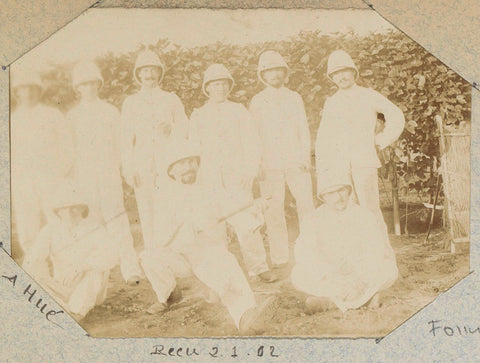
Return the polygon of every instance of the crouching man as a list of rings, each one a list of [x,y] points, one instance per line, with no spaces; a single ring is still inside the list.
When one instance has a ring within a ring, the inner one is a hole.
[[[386,229],[380,227],[374,214],[365,207],[350,202],[352,187],[347,181],[332,184],[321,189],[319,195],[324,204],[319,207],[308,220],[296,241],[295,252],[296,263],[291,276],[293,285],[298,289],[310,295],[306,300],[306,313],[313,313],[337,307],[343,312],[350,309],[356,309],[368,303],[370,308],[380,306],[378,292],[391,286],[397,278],[398,272],[394,252],[390,245]]]
[[[180,141],[170,148],[171,153],[168,157],[168,176],[175,181],[175,191],[172,187],[176,202],[169,209],[172,213],[172,232],[162,240],[157,238],[155,247],[143,250],[141,261],[144,271],[156,294],[159,301],[148,309],[149,313],[158,313],[168,309],[167,301],[176,287],[176,277],[188,276],[192,272],[202,282],[209,287],[226,307],[241,333],[258,333],[258,324],[254,324],[273,298],[267,299],[257,307],[253,293],[235,257],[227,250],[225,218],[217,218],[220,208],[216,201],[206,197],[202,187],[195,183],[199,166],[199,152],[191,142]]]
[[[25,258],[24,267],[57,301],[76,321],[81,320],[94,306],[103,302],[106,296],[109,270],[119,262],[115,249],[115,245],[104,227],[96,223],[88,217],[89,211],[87,204],[71,184],[67,183],[58,187],[53,207],[54,214],[58,217],[49,222],[40,232],[36,242]]]

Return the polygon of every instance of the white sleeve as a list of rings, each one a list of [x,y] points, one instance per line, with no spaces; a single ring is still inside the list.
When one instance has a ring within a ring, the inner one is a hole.
[[[300,143],[302,147],[303,161],[305,166],[310,167],[311,163],[311,155],[310,157],[311,149],[311,142],[309,126],[304,104],[302,97],[297,93],[298,113],[299,116],[297,126],[298,124],[298,134]]]
[[[245,171],[248,176],[254,177],[257,175],[261,157],[261,148],[260,139],[257,128],[251,115],[243,106],[241,105],[242,115],[240,122],[242,123],[242,132],[241,139],[245,162]]]
[[[385,97],[379,93],[373,90],[374,106],[376,112],[384,114],[385,118],[385,128],[375,136],[375,142],[381,150],[382,149],[388,146],[398,139],[404,129],[405,119],[402,111],[398,107]]]
[[[135,137],[134,120],[134,116],[133,111],[131,106],[131,102],[128,97],[124,102],[122,107],[121,118],[120,144],[121,146],[121,163],[122,173],[126,180],[128,184],[133,185],[133,178],[134,172],[133,157]]]
[[[188,119],[185,112],[184,106],[182,102],[179,97],[175,94],[173,94],[172,100],[173,106],[172,112],[173,112],[174,133],[178,136],[182,138],[188,138]]]

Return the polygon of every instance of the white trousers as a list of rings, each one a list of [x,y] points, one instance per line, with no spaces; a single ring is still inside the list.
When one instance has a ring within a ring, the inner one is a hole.
[[[154,176],[152,172],[141,172],[139,176],[141,184],[137,187],[134,188],[136,201],[139,214],[143,238],[145,248],[149,248],[154,245],[154,203],[155,193]]]
[[[71,294],[66,308],[71,312],[79,315],[83,317],[96,305],[103,303],[106,297],[107,289],[107,284],[109,276],[109,272],[88,271],[77,285]]]
[[[84,169],[81,175],[78,179],[79,184],[90,199],[89,203],[91,216],[101,223],[105,223],[106,229],[112,240],[117,243],[116,251],[120,261],[121,272],[124,279],[126,281],[135,276],[141,276],[142,272],[138,261],[138,257],[134,247],[134,243],[127,214],[125,210],[123,199],[123,189],[120,174],[104,172],[103,178],[90,178]]]
[[[383,216],[380,207],[379,189],[378,180],[378,169],[374,167],[363,167],[361,168],[352,168],[352,177],[354,189],[357,199],[359,205],[367,208],[375,215],[378,222],[382,224],[385,224]]]
[[[78,276],[79,279],[73,285],[66,286],[61,280],[62,276],[56,279],[51,279],[43,280],[41,284],[56,300],[60,301],[62,306],[67,312],[76,314],[83,318],[89,311],[97,305],[103,303],[106,297],[109,275],[109,271],[88,270],[84,272],[82,276]]]
[[[266,271],[269,269],[266,260],[266,254],[261,234],[259,230],[263,221],[254,213],[254,208],[250,208],[229,218],[227,221],[234,229],[238,239],[243,258],[247,271],[250,276],[254,276]],[[253,201],[251,186],[245,189],[238,188],[229,188],[228,193],[234,196],[245,205]]]
[[[142,267],[154,290],[159,302],[165,303],[176,285],[176,277],[186,276],[191,272],[202,282],[216,293],[229,312],[237,327],[244,312],[255,305],[254,295],[236,259],[227,249],[225,245],[225,233],[220,231],[217,236],[224,239],[205,240],[196,241],[193,246],[182,251],[167,247],[158,247],[152,250],[142,251],[141,258]],[[213,236],[209,232],[209,237]]]
[[[298,169],[289,169],[287,170],[266,170],[265,175],[265,180],[260,183],[262,197],[266,198],[271,197],[266,202],[266,207],[264,212],[267,229],[272,264],[277,265],[283,264],[289,262],[289,247],[288,234],[285,216],[285,183],[287,184],[296,202],[300,228],[301,230],[304,218],[314,210],[312,184],[310,173]]]

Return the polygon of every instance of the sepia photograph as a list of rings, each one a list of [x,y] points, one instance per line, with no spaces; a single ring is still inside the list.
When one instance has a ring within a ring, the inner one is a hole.
[[[471,85],[423,48],[376,13],[368,10],[309,10],[107,9],[92,8],[14,62],[10,70],[10,102],[12,255],[16,262],[78,322],[91,337],[231,337],[238,336],[383,338],[469,274]]]

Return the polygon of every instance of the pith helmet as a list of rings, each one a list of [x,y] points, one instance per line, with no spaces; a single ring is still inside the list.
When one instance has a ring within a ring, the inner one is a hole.
[[[29,71],[25,70],[27,71],[18,71],[12,74],[12,76],[11,87],[14,88],[24,86],[35,86],[41,89],[42,91],[43,87],[43,84],[41,80],[40,76],[37,72]]]
[[[202,88],[204,94],[209,97],[208,93],[206,90],[206,86],[209,82],[217,80],[226,79],[231,81],[231,84],[229,92],[233,89],[234,85],[234,80],[232,76],[226,67],[222,64],[212,64],[206,69],[204,76]]]
[[[356,73],[356,77],[358,77],[358,70],[350,55],[346,52],[342,50],[336,50],[330,54],[328,61],[327,68],[327,75],[331,80],[331,74],[337,71],[344,69],[354,69]]]
[[[151,50],[148,49],[141,52],[137,57],[134,70],[134,77],[137,82],[140,83],[140,81],[138,78],[138,70],[143,67],[150,66],[159,68],[161,72],[159,84],[163,78],[164,72],[164,66],[160,60],[159,56]]]
[[[72,79],[73,87],[74,88],[83,83],[95,81],[100,81],[103,86],[104,81],[100,71],[97,65],[92,61],[85,61],[79,63],[74,67]]]
[[[80,205],[88,208],[88,202],[85,196],[79,190],[74,183],[70,180],[61,180],[56,187],[56,191],[51,204],[53,211],[56,211],[60,209]]]
[[[257,75],[260,80],[265,83],[261,75],[262,72],[269,69],[278,68],[285,68],[288,73],[289,68],[287,64],[281,55],[277,52],[273,50],[267,50],[260,55],[259,61],[257,69]]]
[[[180,139],[171,142],[166,157],[167,173],[172,179],[171,170],[176,163],[182,160],[190,158],[195,158],[200,159],[200,149],[198,145],[194,142],[190,140]]]

